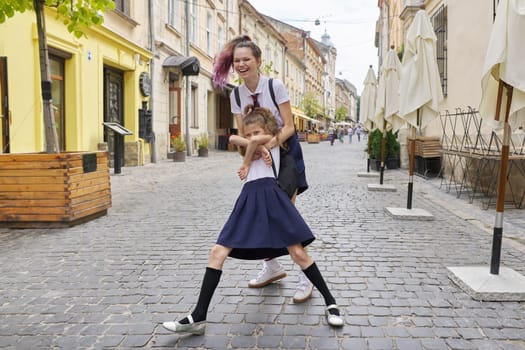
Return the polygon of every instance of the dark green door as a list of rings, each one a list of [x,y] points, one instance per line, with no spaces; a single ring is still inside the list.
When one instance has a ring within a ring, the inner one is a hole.
[[[124,86],[123,83],[123,74],[121,71],[111,68],[106,67],[104,70],[104,122],[116,122],[123,126],[124,126],[123,93]],[[124,142],[115,144],[115,133],[108,128],[104,128],[104,141],[107,142],[110,155],[110,166],[114,168],[115,154],[115,150],[120,156],[118,160],[120,162],[120,166],[124,166]],[[115,149],[116,146],[119,150]]]

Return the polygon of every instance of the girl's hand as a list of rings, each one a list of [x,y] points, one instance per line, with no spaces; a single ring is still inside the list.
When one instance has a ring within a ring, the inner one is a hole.
[[[239,176],[240,180],[245,180],[248,174],[249,170],[249,166],[247,166],[243,164],[241,166],[237,172],[238,176]]]
[[[253,161],[260,159],[262,157],[261,150],[257,149],[259,150],[257,150],[253,153],[252,160]]]
[[[272,158],[270,154],[270,152],[266,147],[262,147],[261,154],[262,157],[265,164],[270,167],[272,164]]]

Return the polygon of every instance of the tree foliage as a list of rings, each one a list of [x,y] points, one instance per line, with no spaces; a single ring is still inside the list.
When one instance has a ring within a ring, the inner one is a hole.
[[[93,24],[100,25],[103,21],[103,14],[106,10],[115,8],[115,4],[113,0],[36,0],[47,6],[56,8],[57,14],[62,20],[68,31],[74,34],[78,38],[84,35],[83,28]],[[13,17],[17,13],[21,13],[30,10],[34,10],[34,0],[0,0],[0,23],[6,22],[7,18]]]
[[[318,100],[316,95],[312,92],[307,92],[304,96],[303,100],[300,104],[301,108],[308,117],[314,118],[321,114],[323,109]]]
[[[335,117],[336,121],[344,121],[348,114],[346,107],[342,106],[341,106],[337,108],[335,112]]]

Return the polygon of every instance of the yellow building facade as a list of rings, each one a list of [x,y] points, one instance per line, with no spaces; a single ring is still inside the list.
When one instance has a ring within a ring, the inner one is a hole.
[[[78,39],[68,32],[54,10],[46,7],[46,28],[49,51],[52,86],[53,109],[61,151],[93,151],[107,143],[112,154],[114,135],[102,123],[115,121],[133,133],[125,137],[126,151],[122,150],[122,163],[126,165],[142,164],[149,153],[147,145],[139,136],[139,124],[138,111],[147,99],[147,88],[148,63],[152,56],[149,51],[104,27],[93,26],[85,30],[86,36]],[[0,79],[3,87],[2,92],[9,104],[3,106],[2,115],[8,116],[8,123],[2,123],[2,153],[39,152],[45,150],[45,135],[42,106],[38,41],[35,14],[31,11],[17,14],[0,25],[0,54],[3,64]]]

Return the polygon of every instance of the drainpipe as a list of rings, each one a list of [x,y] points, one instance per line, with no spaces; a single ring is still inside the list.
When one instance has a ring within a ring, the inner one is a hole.
[[[152,127],[153,133],[150,145],[151,157],[151,162],[156,164],[157,160],[157,149],[156,151],[155,132],[153,126],[155,117],[153,101],[154,91],[154,80],[155,74],[154,65],[156,53],[155,52],[155,41],[154,20],[153,22],[154,14],[154,1],[148,1],[149,7],[149,43],[150,49],[153,55],[152,59],[150,61],[150,71],[151,89],[149,99],[150,108],[152,117]]]
[[[191,92],[190,79],[189,75],[186,75],[185,79],[186,87],[186,92],[185,115],[186,113],[185,120],[186,146],[187,152],[187,156],[191,156],[191,148],[189,131],[190,113],[190,96]],[[185,1],[186,23],[186,39],[185,37],[186,50],[185,48],[186,57],[190,57],[190,42],[189,38],[190,26],[189,22],[190,16],[190,1]]]

